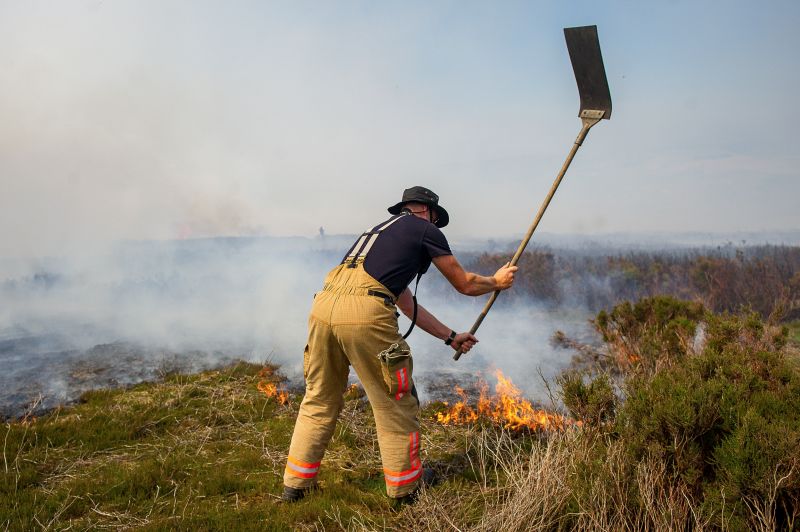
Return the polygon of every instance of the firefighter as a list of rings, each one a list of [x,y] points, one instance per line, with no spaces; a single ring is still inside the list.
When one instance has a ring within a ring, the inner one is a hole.
[[[300,407],[285,467],[283,501],[296,502],[315,486],[322,459],[343,404],[350,366],[354,369],[364,388],[375,418],[387,494],[395,503],[408,502],[415,497],[419,484],[432,481],[433,472],[423,468],[420,458],[419,403],[412,375],[412,354],[404,336],[398,330],[398,308],[423,330],[457,350],[469,351],[479,340],[468,332],[457,333],[416,302],[408,285],[416,278],[416,285],[432,262],[459,293],[474,296],[507,289],[512,285],[517,267],[507,264],[488,277],[465,271],[453,255],[441,229],[448,224],[449,214],[439,203],[439,197],[427,188],[416,186],[404,191],[401,201],[389,208],[390,217],[362,235],[349,250],[340,264],[328,273],[321,291],[316,294],[308,322],[309,335],[304,354],[304,373],[306,391]]]

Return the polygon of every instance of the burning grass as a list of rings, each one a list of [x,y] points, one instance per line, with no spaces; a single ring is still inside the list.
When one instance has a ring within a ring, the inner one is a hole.
[[[436,413],[436,421],[444,425],[461,425],[482,422],[487,422],[512,431],[533,431],[562,430],[575,422],[558,414],[535,408],[532,403],[523,397],[521,391],[499,370],[495,370],[496,384],[494,394],[489,394],[489,384],[481,379],[479,383],[479,398],[472,404],[463,388],[456,386],[455,391],[461,399],[451,406],[446,402],[442,402],[447,409]]]
[[[273,398],[280,405],[286,405],[290,399],[290,394],[282,384],[283,377],[276,373],[276,368],[268,365],[258,372],[258,377],[262,379],[256,385],[257,389],[263,393],[268,399]]]

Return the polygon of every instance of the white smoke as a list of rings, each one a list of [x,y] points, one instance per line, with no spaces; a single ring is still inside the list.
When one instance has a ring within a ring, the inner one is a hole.
[[[39,392],[51,400],[46,405],[71,398],[85,387],[119,385],[157,377],[158,371],[166,367],[190,372],[216,366],[237,358],[255,362],[270,361],[281,365],[284,372],[298,385],[302,383],[302,354],[306,339],[307,316],[315,292],[320,289],[326,272],[337,264],[353,237],[327,237],[311,239],[244,238],[122,243],[101,252],[24,262],[4,262],[0,271],[0,356],[6,364],[0,406],[8,410]],[[548,311],[529,302],[495,306],[478,333],[480,344],[458,362],[452,360],[453,350],[418,328],[409,339],[415,354],[415,371],[423,401],[429,384],[444,376],[475,375],[497,367],[534,398],[544,399],[539,371],[550,377],[569,362],[566,354],[551,347],[548,340],[557,328],[579,335],[588,317],[585,311]],[[457,331],[468,330],[488,296],[472,299],[440,286],[433,271],[423,278],[418,294],[420,303]],[[404,331],[409,323],[403,316],[399,327]]]

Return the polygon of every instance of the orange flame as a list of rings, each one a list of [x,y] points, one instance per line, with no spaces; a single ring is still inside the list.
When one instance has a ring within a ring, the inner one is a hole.
[[[257,389],[266,395],[267,398],[275,398],[279,405],[283,405],[287,404],[290,398],[287,390],[277,388],[279,387],[273,382],[269,382],[265,380],[260,380],[257,385]],[[259,372],[258,376],[264,378],[271,377],[274,373],[274,369],[268,366]]]
[[[257,384],[258,390],[265,394],[269,398],[276,398],[277,402],[281,405],[288,403],[289,399],[289,395],[287,391],[283,390],[278,390],[277,386],[273,383],[262,381]]]
[[[352,399],[364,397],[365,393],[362,388],[361,388],[355,383],[349,385],[346,389],[344,393],[345,399]]]
[[[482,381],[479,399],[474,407],[469,404],[465,391],[456,385],[455,391],[462,398],[446,411],[438,413],[436,418],[439,423],[457,425],[475,422],[482,418],[501,425],[507,429],[516,430],[526,429],[533,430],[560,430],[575,422],[563,416],[534,408],[528,400],[524,399],[520,391],[500,370],[496,370],[497,383],[495,396],[490,396],[488,392],[488,385]]]

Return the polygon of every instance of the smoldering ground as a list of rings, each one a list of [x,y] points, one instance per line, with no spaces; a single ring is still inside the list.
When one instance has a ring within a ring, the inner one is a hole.
[[[52,258],[0,263],[0,359],[6,369],[0,375],[0,416],[20,416],[33,402],[39,410],[75,399],[86,389],[124,385],[155,378],[169,371],[196,371],[221,365],[236,359],[277,363],[295,384],[302,384],[302,358],[308,310],[326,272],[339,261],[352,236],[318,238],[218,238],[154,242],[123,242],[98,252]],[[588,311],[576,309],[554,311],[528,301],[495,307],[479,332],[480,345],[456,363],[452,359],[453,350],[418,329],[409,339],[415,354],[415,372],[422,400],[434,392],[436,381],[472,379],[496,366],[533,398],[545,399],[540,373],[550,377],[569,362],[569,354],[550,346],[549,339],[557,328],[577,336],[587,334]],[[419,301],[451,327],[466,331],[481,309],[486,297],[469,299],[444,286],[433,267],[419,287]],[[400,328],[404,330],[410,322],[401,316]]]

